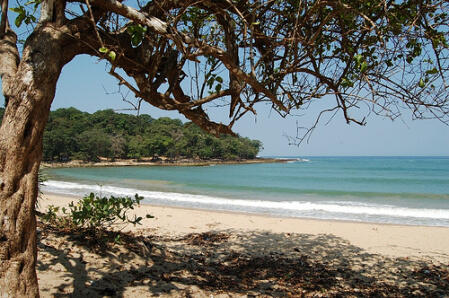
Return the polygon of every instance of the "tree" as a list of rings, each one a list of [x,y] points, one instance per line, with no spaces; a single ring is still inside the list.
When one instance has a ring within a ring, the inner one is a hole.
[[[139,135],[131,137],[128,146],[128,153],[127,157],[130,158],[140,159],[142,157],[146,155],[149,156],[147,145],[143,138]]]
[[[116,157],[117,158],[125,158],[126,156],[125,151],[126,153],[126,139],[121,135],[116,135],[111,138],[110,158],[111,157],[114,161]]]
[[[111,110],[98,111],[93,114],[82,112],[74,108],[67,108],[50,112],[49,117],[43,136],[43,160],[64,162],[74,159],[80,159],[86,161],[97,161],[101,157],[113,159],[118,158],[137,158],[163,156],[171,158],[185,157],[207,159],[225,159],[225,143],[237,138],[235,151],[240,154],[228,155],[235,158],[255,158],[261,146],[255,145],[259,142],[236,136],[230,136],[218,138],[207,133],[191,122],[184,124],[178,119],[163,118],[153,119],[147,115],[141,115],[137,116],[117,113]],[[3,109],[0,109],[0,123],[3,115]]]
[[[164,110],[176,110],[202,128],[216,134],[232,134],[232,125],[247,112],[255,113],[256,103],[267,102],[284,117],[293,110],[305,108],[313,101],[331,95],[336,101],[323,112],[341,112],[348,123],[365,124],[365,118],[355,118],[351,112],[365,106],[367,114],[372,112],[394,118],[406,107],[418,118],[435,117],[447,122],[449,105],[447,88],[449,3],[445,1],[416,0],[392,1],[379,0],[367,1],[347,0],[333,1],[263,0],[137,1],[136,8],[124,1],[110,0],[50,0],[14,1],[10,11],[8,0],[3,0],[0,27],[0,72],[6,105],[0,133],[0,296],[39,296],[35,270],[36,258],[36,224],[34,208],[37,195],[37,175],[42,153],[42,138],[61,68],[76,56],[85,54],[108,60],[110,64],[109,72],[121,85],[130,89],[138,99],[137,108],[144,101]],[[207,112],[214,105],[229,107],[229,124],[216,123],[209,119]],[[16,34],[7,19],[13,12],[17,28],[24,22],[31,29],[23,45],[18,42]],[[39,21],[32,13],[40,7]],[[188,79],[193,84],[181,84]]]
[[[80,151],[83,155],[81,159],[91,161],[98,161],[100,157],[112,157],[112,146],[111,137],[102,131],[97,129],[92,129],[82,132],[78,137],[78,142],[80,147]]]
[[[60,109],[50,114],[43,137],[43,156],[44,160],[48,160],[67,161],[72,157],[73,153],[79,151],[79,145],[77,141],[77,137],[79,133],[85,131],[92,126],[88,123],[88,114],[73,108],[69,108],[67,109]]]

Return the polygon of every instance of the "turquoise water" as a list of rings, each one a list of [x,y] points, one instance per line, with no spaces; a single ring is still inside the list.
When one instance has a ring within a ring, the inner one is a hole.
[[[240,165],[221,165],[201,167],[121,167],[50,169],[46,171],[50,178],[43,190],[51,192],[82,195],[92,191],[104,194],[131,195],[138,193],[144,197],[147,203],[221,210],[251,212],[285,216],[408,224],[449,226],[449,157],[311,157],[286,163]]]

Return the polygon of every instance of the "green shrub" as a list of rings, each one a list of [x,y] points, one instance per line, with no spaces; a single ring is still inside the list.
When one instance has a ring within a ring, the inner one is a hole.
[[[59,215],[59,207],[49,206],[47,212],[41,215],[43,221],[61,228],[78,229],[87,229],[95,235],[99,236],[104,232],[106,228],[115,225],[124,225],[130,223],[134,225],[141,224],[142,217],[129,217],[127,213],[140,203],[140,201],[144,198],[136,194],[134,198],[128,197],[102,197],[96,196],[93,192],[91,194],[76,202],[71,202],[67,208],[63,207],[61,210],[63,215]],[[146,215],[147,218],[154,218],[150,215]]]
[[[69,210],[68,214],[73,222],[75,226],[88,228],[91,229],[95,229],[100,227],[104,228],[116,224],[123,224],[130,223],[134,225],[139,224],[142,218],[136,216],[132,219],[128,217],[127,212],[133,209],[135,205],[140,205],[140,201],[144,198],[136,194],[134,198],[128,197],[99,197],[92,193],[76,203],[72,202],[69,205]]]
[[[56,207],[52,205],[50,205],[46,213],[40,213],[39,215],[40,217],[43,221],[53,225],[62,226],[63,226],[63,218],[59,216],[58,215],[59,211],[59,207]]]

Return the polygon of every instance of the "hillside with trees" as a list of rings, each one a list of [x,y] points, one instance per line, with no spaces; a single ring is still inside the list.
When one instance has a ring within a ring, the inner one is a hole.
[[[112,109],[98,111],[92,114],[80,111],[73,107],[55,110],[50,113],[49,119],[44,133],[43,160],[62,162],[72,160],[98,161],[101,156],[111,160],[118,159],[140,159],[146,157],[159,157],[163,156],[172,159],[186,158],[191,159],[217,159],[230,160],[255,158],[262,146],[260,141],[240,137],[226,136],[218,138],[207,133],[191,122],[183,124],[180,119],[171,119],[166,117],[155,119],[148,115],[143,114],[138,116],[120,113],[115,113]],[[0,116],[3,117],[4,109],[0,109]]]

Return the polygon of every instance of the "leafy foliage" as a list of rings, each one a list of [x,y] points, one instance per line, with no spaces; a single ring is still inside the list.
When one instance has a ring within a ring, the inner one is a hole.
[[[134,209],[134,205],[139,205],[143,197],[141,197],[136,194],[134,198],[128,197],[97,197],[94,193],[90,193],[90,195],[85,197],[77,203],[71,202],[69,205],[69,211],[68,213],[73,224],[78,227],[84,227],[90,229],[95,229],[99,227],[106,227],[119,222],[122,223],[130,223],[134,225],[139,224],[143,217],[135,217],[132,219],[127,216],[127,211]],[[65,215],[67,210],[62,210]]]
[[[25,5],[20,5],[16,7],[10,8],[10,10],[16,13],[17,13],[17,15],[15,19],[15,23],[16,27],[20,27],[24,21],[25,25],[29,25],[36,22],[37,20],[35,16],[37,9],[41,3],[43,1],[41,0],[31,0],[27,2],[26,1]],[[27,6],[31,6],[33,7],[32,12],[31,12],[27,10]]]
[[[91,192],[90,195],[86,196],[78,202],[72,202],[68,205],[69,209],[56,207],[50,204],[46,213],[41,214],[41,219],[45,222],[60,227],[69,228],[78,230],[82,229],[86,229],[95,235],[100,236],[106,230],[104,229],[113,225],[139,224],[143,218],[135,215],[132,219],[127,213],[131,210],[133,210],[136,205],[140,205],[140,201],[144,198],[136,194],[134,198],[128,197],[100,197]],[[147,214],[145,218],[153,218],[153,216]],[[62,217],[60,214],[62,210]]]
[[[60,210],[60,208],[53,205],[49,205],[51,206],[48,206],[47,212],[39,214],[40,218],[45,222],[54,225],[61,226],[65,226],[68,222],[68,218],[64,217],[60,217],[58,214]]]
[[[112,159],[121,158],[125,159],[129,158],[138,159],[146,157],[165,156],[172,158],[226,159],[251,159],[256,157],[262,146],[259,141],[239,137],[225,136],[218,138],[206,133],[193,123],[184,124],[179,120],[167,118],[154,119],[147,115],[132,116],[134,115],[116,113],[112,110],[106,110],[98,111],[92,114],[82,112],[74,108],[66,108],[51,112],[44,135],[44,143],[43,160],[48,161],[67,161],[74,159],[89,161],[97,161],[101,157]],[[0,108],[0,118],[4,110]]]
[[[120,3],[99,0],[84,4],[83,14],[74,13],[68,6],[66,11],[59,11],[61,21],[89,20],[97,26],[89,34],[98,37],[89,41],[88,51],[80,49],[77,54],[89,54],[109,61],[111,67],[109,73],[130,90],[137,98],[164,110],[177,110],[193,122],[216,135],[230,133],[235,122],[248,112],[256,113],[255,104],[266,102],[272,104],[274,111],[286,116],[296,109],[307,109],[312,102],[331,97],[316,118],[318,122],[323,112],[332,115],[340,112],[346,121],[364,125],[367,116],[373,113],[396,119],[404,108],[411,110],[413,118],[438,118],[447,123],[449,112],[447,77],[449,66],[449,26],[448,1],[387,1],[383,0],[361,1],[348,0],[336,1],[311,0],[307,1],[288,0],[284,1],[207,1],[192,2],[166,1],[162,4],[156,1]],[[16,25],[35,22],[33,13],[42,0],[19,1],[11,10],[17,14]],[[229,106],[229,123],[214,123],[207,113],[214,106]],[[125,78],[115,71],[122,69],[130,78]],[[78,1],[68,1],[67,5],[72,5]],[[92,9],[96,11],[97,17],[92,15]],[[183,82],[187,77],[191,84]]]
[[[127,31],[130,36],[131,36],[131,40],[132,46],[136,47],[140,45],[147,31],[147,29],[146,27],[142,27],[139,23],[138,25],[131,25],[127,27]]]

